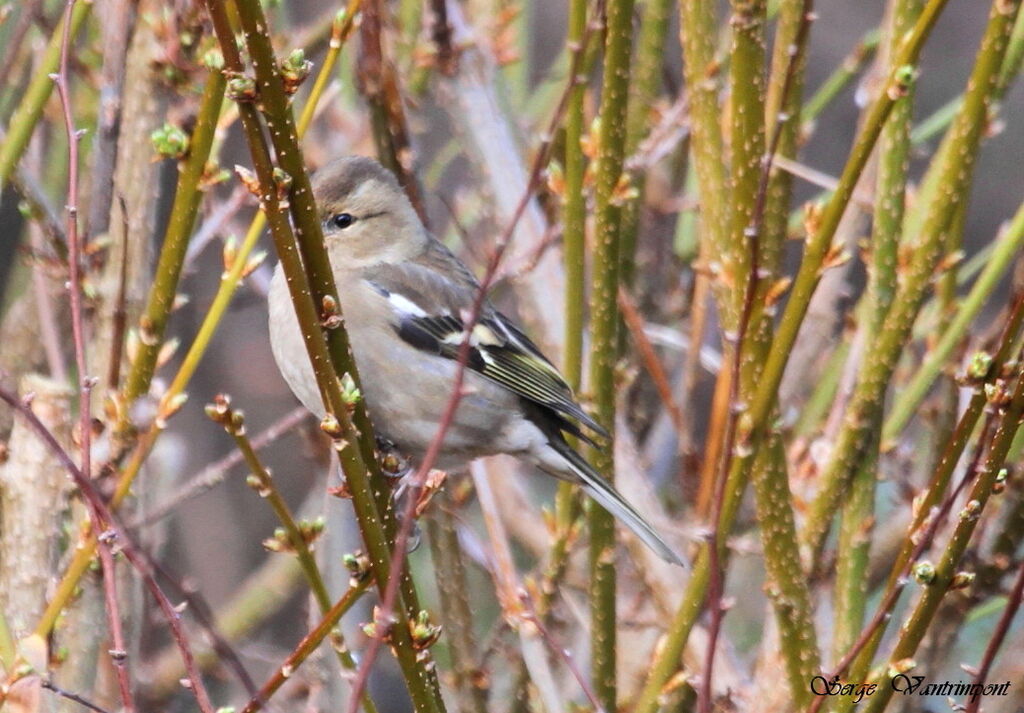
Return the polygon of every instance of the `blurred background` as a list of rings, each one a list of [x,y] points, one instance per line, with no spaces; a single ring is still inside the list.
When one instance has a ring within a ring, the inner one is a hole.
[[[275,258],[266,235],[259,246],[270,256],[244,280],[187,389],[188,400],[169,422],[135,490],[140,499],[129,517],[141,541],[180,583],[216,613],[239,607],[240,592],[255,597],[230,634],[242,663],[258,683],[274,668],[315,620],[296,567],[273,566],[289,555],[268,553],[262,544],[278,524],[271,509],[247,487],[244,463],[211,472],[209,467],[236,452],[232,440],[203,413],[216,394],[230,393],[252,436],[284,421],[283,431],[260,452],[291,505],[312,516],[327,509],[329,522],[347,522],[349,503],[323,494],[337,481],[316,422],[302,415],[270,356],[265,295]],[[465,1],[448,4],[461,64],[454,78],[436,74],[425,9],[417,33],[402,29],[410,3],[384,3],[386,51],[398,70],[408,135],[407,165],[414,176],[430,228],[480,274],[492,243],[508,220],[565,81],[566,2]],[[687,243],[678,224],[698,208],[696,195],[684,189],[685,114],[671,112],[683,89],[677,13],[672,12],[660,68],[662,81],[650,115],[669,135],[648,165],[637,239],[635,301],[671,381],[678,386],[687,360],[696,246]],[[685,517],[698,492],[698,472],[722,343],[713,305],[703,334],[702,361],[684,404],[685,444],[631,346],[624,364],[623,399],[638,478],[663,497],[655,515],[674,541],[687,548],[703,526]],[[495,302],[521,319],[557,364],[561,358],[562,293],[555,208],[546,194],[520,223],[494,293]],[[231,177],[206,190],[178,293],[189,299],[172,314],[167,335],[184,345],[158,371],[152,394],[157,397],[178,368],[220,284],[225,241],[241,240],[254,213],[254,200]],[[48,363],[27,301],[35,268],[57,277],[61,271],[31,258],[41,237],[23,216],[24,194],[6,185],[0,198],[0,376],[7,385]],[[1024,192],[1024,92],[1011,87],[981,151],[963,233],[967,259],[989,243],[1018,207]],[[914,108],[915,124],[931,116],[963,91],[986,23],[988,4],[975,0],[951,0],[923,51]],[[341,154],[376,154],[370,110],[359,85],[359,31],[348,41],[303,147],[311,170]],[[510,644],[487,565],[487,532],[477,504],[464,480],[448,484],[456,505],[459,539],[470,563],[469,584],[481,659],[495,689],[514,697],[517,683],[504,680],[499,662]],[[822,188],[806,178],[812,171],[834,178],[841,170],[875,77],[868,54],[851,80],[820,113],[800,153],[793,207],[818,196]],[[136,12],[150,38],[153,67],[182,75],[158,88],[146,117],[186,127],[193,120],[200,85],[190,59],[175,65],[174,29],[202,27],[190,4],[140,1]],[[757,664],[767,614],[757,542],[747,527],[739,536],[728,590],[738,599],[727,621],[722,685],[746,679]],[[883,21],[884,1],[818,0],[810,38],[805,95],[811,96]],[[540,562],[549,540],[542,510],[553,506],[555,484],[500,458],[494,486],[519,566],[526,573]],[[54,2],[2,3],[0,115],[8,118],[62,9]],[[143,700],[164,710],[188,710],[192,702],[176,686],[182,675],[158,614],[148,611],[138,626]],[[323,58],[336,1],[267,2],[277,52],[305,46],[315,74]],[[88,185],[97,96],[90,85],[101,81],[103,18],[120,16],[115,1],[95,0],[94,19],[75,46],[76,97],[86,135],[83,180]],[[59,105],[52,98],[21,165],[52,209],[66,200]],[[153,266],[171,206],[179,163],[153,154],[142,173],[153,208],[151,220],[132,229],[133,257]],[[328,710],[332,660],[323,656],[296,680],[278,711],[304,700],[309,710]],[[930,677],[959,676],[958,661],[977,661],[993,625],[993,613],[976,613],[977,627],[967,627]],[[349,525],[335,528],[318,547],[335,592],[343,590],[349,573],[338,565],[342,553],[359,549],[358,530]],[[798,417],[799,398],[822,368],[825,354],[811,354],[789,366],[790,423]],[[865,267],[855,258],[832,285],[837,303],[847,310],[865,288]],[[373,685],[381,711],[403,710],[400,679],[385,661]],[[582,617],[585,550],[576,548],[562,617]],[[252,165],[236,121],[224,132],[219,166]],[[636,611],[637,653],[654,641],[667,613],[656,606]],[[438,606],[427,542],[411,555],[412,568],[431,608]],[[650,661],[620,644],[626,702]],[[361,649],[370,598],[345,620],[350,646]],[[914,147],[910,175],[920,177],[941,136],[939,132]],[[211,677],[219,700],[238,700],[239,687],[220,665]],[[1003,284],[976,323],[979,333],[991,327],[1010,288]],[[568,626],[562,643],[584,661],[587,645],[582,626]],[[823,344],[839,343],[845,324],[838,318],[820,323]],[[61,333],[68,328],[64,297],[53,283],[48,287]],[[1024,691],[1011,690],[1010,698],[985,704],[991,712],[1020,710]],[[95,696],[116,705],[110,670],[102,672]],[[662,574],[667,597],[681,590],[687,573]],[[1007,674],[1022,682],[1020,632]],[[867,219],[848,227],[851,246],[868,235]],[[588,74],[590,111],[596,99],[600,71]],[[791,270],[799,260],[799,244],[792,240],[786,259]],[[10,415],[0,408],[0,441],[10,432]],[[518,709],[501,701],[493,710],[532,710],[529,700]],[[196,489],[196,479],[213,472],[216,482]],[[913,469],[895,457],[888,469]],[[935,699],[927,710],[944,710],[945,703]]]

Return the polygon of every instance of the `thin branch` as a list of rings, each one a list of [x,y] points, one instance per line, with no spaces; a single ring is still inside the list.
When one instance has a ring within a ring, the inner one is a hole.
[[[214,709],[197,668],[188,639],[181,624],[180,616],[156,582],[152,570],[105,502],[94,484],[74,462],[53,435],[31,410],[12,393],[0,387],[0,400],[5,402],[28,422],[71,475],[89,507],[94,530],[105,533],[105,539],[110,543],[116,542],[121,551],[140,575],[152,595],[156,599],[168,622],[173,637],[182,655],[186,670],[190,688],[195,696],[201,713],[213,713]]]
[[[518,223],[540,183],[543,172],[548,163],[555,129],[561,123],[572,89],[579,80],[578,74],[582,60],[582,52],[574,55],[567,84],[549,124],[549,128],[535,154],[534,162],[524,191],[509,222],[496,241],[479,288],[465,322],[464,337],[459,347],[451,393],[438,425],[438,429],[412,479],[405,511],[400,519],[401,525],[391,554],[392,570],[380,607],[380,622],[390,624],[394,613],[398,584],[407,554],[407,547],[414,520],[413,513],[429,473],[439,454],[446,434],[463,395],[465,370],[470,351],[470,337],[474,326],[478,321],[489,288],[495,278],[502,258]],[[377,636],[372,639],[353,687],[347,711],[355,712],[361,694],[367,683],[370,670],[382,643],[382,636]]]
[[[206,409],[207,415],[216,423],[220,424],[233,439],[252,473],[247,482],[264,499],[269,503],[283,528],[283,538],[277,535],[269,541],[273,543],[268,549],[279,548],[292,550],[297,558],[321,612],[325,615],[331,610],[331,603],[323,575],[312,553],[313,543],[321,531],[306,523],[296,521],[270,472],[261,462],[246,434],[243,413],[230,407],[230,397],[221,393]],[[341,666],[353,672],[356,668],[355,660],[339,635],[335,649]],[[362,703],[366,713],[376,713],[376,708],[369,696],[365,694]]]
[[[355,603],[364,592],[370,583],[368,578],[351,585],[348,589],[326,614],[318,625],[304,637],[293,651],[242,710],[242,713],[255,713],[262,709],[264,705],[289,678],[305,660],[335,628],[339,620]]]
[[[110,713],[106,709],[78,694],[63,689],[57,686],[52,682],[46,679],[41,679],[41,687],[52,692],[61,697],[74,702],[97,713]]]
[[[1007,604],[993,634],[990,639],[972,684],[979,687],[983,686],[998,652],[1008,633],[1014,618],[1024,598],[1024,562],[1019,569],[1017,578],[1010,593]],[[973,696],[967,706],[966,713],[978,713],[981,700],[980,696]]]
[[[158,522],[174,512],[182,504],[201,495],[222,482],[229,470],[244,461],[243,453],[239,450],[235,449],[222,458],[210,464],[175,487],[175,493],[143,515],[127,523],[127,527],[131,530],[149,526]],[[294,409],[284,416],[250,439],[251,449],[258,451],[291,431],[308,417],[309,411],[301,406]]]
[[[91,394],[94,381],[89,375],[85,351],[86,342],[83,305],[81,262],[82,246],[78,228],[78,209],[79,133],[75,128],[68,81],[68,64],[73,14],[77,0],[66,0],[58,70],[52,77],[60,100],[67,138],[68,152],[67,224],[70,304],[74,350],[79,384],[79,415],[80,471],[87,478],[91,477],[91,437],[92,433]],[[92,529],[100,541],[100,560],[102,565],[105,605],[113,646],[109,652],[115,668],[122,702],[127,713],[134,713],[135,707],[127,664],[127,651],[117,592],[117,575],[112,552],[112,540],[107,536],[105,522],[97,503],[90,503]]]
[[[639,353],[641,362],[653,381],[659,397],[677,431],[681,443],[685,440],[686,424],[682,411],[675,399],[669,378],[645,330],[646,325],[633,298],[627,291],[625,286],[619,285],[617,301],[625,323]]]

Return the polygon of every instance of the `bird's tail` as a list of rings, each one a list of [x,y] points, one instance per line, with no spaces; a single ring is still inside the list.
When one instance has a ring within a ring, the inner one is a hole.
[[[558,452],[568,463],[574,474],[579,478],[584,489],[598,504],[619,520],[653,551],[669,563],[685,567],[684,561],[664,540],[661,536],[607,480],[603,477],[578,453],[560,438],[550,438],[550,446]]]

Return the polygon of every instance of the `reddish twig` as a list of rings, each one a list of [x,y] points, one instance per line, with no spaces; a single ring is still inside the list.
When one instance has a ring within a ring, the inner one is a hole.
[[[983,686],[997,654],[1009,630],[1015,616],[1024,598],[1024,562],[1022,562],[1018,574],[1004,610],[983,655],[982,662],[977,671],[973,681],[976,686]],[[978,713],[980,705],[980,696],[974,695],[969,702],[965,713]]]
[[[761,239],[772,167],[785,124],[792,118],[783,111],[795,76],[799,51],[794,51],[789,57],[781,91],[780,112],[775,121],[768,147],[761,161],[761,170],[753,214],[743,235],[749,239],[750,269],[746,282],[743,302],[735,340],[730,387],[729,408],[723,442],[725,446],[720,456],[720,468],[716,485],[710,532],[708,601],[710,605],[710,622],[705,662],[698,696],[702,713],[711,713],[711,687],[714,657],[725,609],[722,598],[724,573],[719,556],[720,519],[724,505],[728,475],[731,467],[740,412],[739,398],[743,348],[753,315],[757,293],[762,279],[760,261]],[[812,19],[813,0],[804,0],[800,24],[792,48],[799,48],[805,41]]]
[[[540,183],[544,170],[548,163],[554,135],[565,111],[572,89],[579,82],[585,47],[590,34],[589,27],[579,50],[573,55],[568,80],[535,156],[525,189],[507,225],[496,242],[464,327],[464,336],[459,348],[456,361],[457,365],[451,393],[439,423],[437,431],[423,459],[414,475],[392,554],[392,568],[381,604],[378,635],[372,639],[353,685],[347,710],[351,713],[356,713],[374,661],[393,618],[394,607],[407,553],[407,547],[414,520],[414,511],[428,474],[440,453],[445,435],[451,424],[462,397],[465,371],[470,351],[470,336],[479,319],[488,291],[496,276],[499,265],[516,227]]]
[[[0,400],[5,402],[28,422],[73,478],[89,509],[92,526],[103,546],[108,547],[116,541],[120,550],[139,574],[166,617],[173,637],[182,655],[188,679],[188,686],[193,692],[202,713],[213,713],[213,707],[201,678],[192,652],[180,620],[180,616],[156,582],[153,571],[146,558],[133,543],[92,482],[77,465],[56,439],[52,432],[42,423],[31,409],[14,394],[0,387]]]
[[[229,469],[243,462],[244,457],[239,450],[233,449],[229,454],[205,467],[194,475],[184,480],[171,497],[155,506],[143,516],[127,523],[128,530],[134,530],[152,525],[166,517],[185,502],[200,495],[221,482]],[[308,417],[309,411],[301,406],[294,409],[251,439],[251,444],[254,450],[258,451],[292,430]]]
[[[644,330],[644,320],[632,297],[624,287],[620,286],[618,293],[618,304],[627,327],[640,354],[641,361],[651,377],[660,398],[678,432],[679,442],[682,443],[685,437],[686,425],[682,411],[673,397],[671,384],[663,366]]]
[[[68,60],[70,49],[71,19],[76,0],[67,0],[66,5],[58,71],[52,78],[59,96],[68,143],[67,227],[69,275],[69,291],[74,349],[79,385],[79,431],[81,472],[86,480],[91,477],[91,438],[92,422],[90,405],[93,380],[88,374],[85,347],[81,263],[82,246],[78,228],[78,208],[79,132],[75,129],[68,82]],[[135,709],[127,665],[127,652],[118,601],[116,575],[111,540],[107,535],[104,518],[96,504],[90,503],[91,523],[100,543],[99,554],[102,567],[105,607],[113,645],[109,652],[115,666],[120,694],[125,711],[133,713]]]
[[[253,696],[257,693],[256,683],[249,674],[236,651],[216,626],[215,617],[205,598],[188,586],[147,552],[140,551],[154,572],[169,585],[175,594],[183,599],[196,622],[207,636],[214,651],[234,673],[248,695]]]
[[[98,535],[100,546],[98,550],[103,574],[102,578],[105,604],[113,648],[109,649],[108,653],[115,667],[119,691],[125,711],[132,713],[135,709],[127,663],[128,652],[126,645],[117,592],[117,575],[112,551],[113,539],[108,536],[110,531],[105,531]],[[100,524],[97,517],[92,517],[93,528]]]

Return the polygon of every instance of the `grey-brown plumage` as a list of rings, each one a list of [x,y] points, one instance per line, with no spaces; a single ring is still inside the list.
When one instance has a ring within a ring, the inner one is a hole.
[[[465,324],[479,288],[475,277],[451,252],[427,232],[392,174],[370,158],[348,157],[329,164],[315,174],[313,184],[331,262],[366,401],[376,431],[413,460],[422,456],[435,436],[455,378],[458,350],[465,337]],[[576,482],[663,558],[680,565],[681,559],[608,482],[565,442],[565,432],[589,439],[607,437],[607,432],[581,409],[563,378],[526,335],[486,301],[470,336],[470,355],[464,382],[466,391],[444,440],[438,468],[455,469],[478,457],[506,452],[532,463],[553,476]],[[272,279],[269,300],[271,345],[280,370],[295,394],[313,413],[324,413],[280,266]]]

